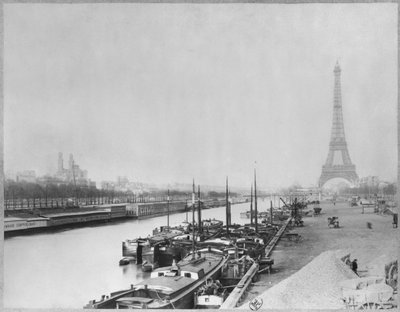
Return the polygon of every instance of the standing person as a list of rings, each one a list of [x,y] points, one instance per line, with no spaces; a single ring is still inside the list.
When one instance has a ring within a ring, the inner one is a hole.
[[[357,270],[358,268],[357,259],[354,259],[352,263],[351,262],[351,267],[354,273],[356,273],[358,276]]]

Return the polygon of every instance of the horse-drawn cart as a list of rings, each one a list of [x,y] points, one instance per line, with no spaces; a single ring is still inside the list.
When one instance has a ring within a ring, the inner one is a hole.
[[[335,216],[331,217],[328,217],[328,227],[331,228],[329,227],[339,228],[339,218]]]
[[[314,214],[316,215],[320,215],[322,208],[320,207],[314,207],[313,210],[314,210]]]
[[[397,306],[396,302],[393,299],[393,288],[385,283],[385,277],[375,277],[371,277],[357,278],[344,281],[340,284],[342,292],[342,299],[346,305],[346,309],[356,309],[360,310],[367,309],[389,309]]]

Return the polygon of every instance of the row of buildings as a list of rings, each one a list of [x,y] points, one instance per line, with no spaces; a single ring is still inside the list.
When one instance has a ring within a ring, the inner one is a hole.
[[[67,166],[64,165],[63,153],[59,152],[58,156],[57,169],[56,173],[52,175],[46,175],[39,178],[34,170],[27,170],[19,172],[15,175],[15,181],[20,182],[24,181],[26,182],[44,184],[54,184],[58,185],[67,184],[72,184],[78,187],[83,187],[96,188],[96,182],[92,181],[88,178],[88,171],[80,168],[80,166],[74,160],[73,154],[69,154]],[[131,192],[137,194],[142,194],[157,188],[153,185],[130,181],[126,176],[118,176],[116,181],[104,181],[100,182],[99,188],[107,191],[126,192]],[[390,183],[380,180],[378,176],[369,176],[358,179],[355,187],[386,188]],[[179,189],[179,185],[175,185],[174,188]],[[185,188],[188,188],[185,183]]]
[[[118,176],[116,180],[117,181],[102,181],[100,184],[100,188],[104,190],[110,191],[123,192],[131,192],[138,195],[158,189],[153,185],[137,182],[129,181],[129,179],[125,176]]]
[[[88,171],[79,167],[74,158],[73,154],[69,154],[67,163],[65,164],[63,152],[58,152],[57,171],[53,174],[48,174],[44,176],[37,176],[35,170],[25,170],[17,173],[13,176],[9,175],[8,178],[17,182],[22,182],[37,183],[45,185],[46,184],[54,184],[58,185],[67,184],[71,184],[80,187],[96,188],[96,182],[92,181],[88,178]],[[153,186],[137,182],[132,182],[125,176],[118,176],[116,181],[104,181],[100,182],[99,188],[107,191],[126,192],[130,191],[136,194],[142,194],[151,190]]]
[[[76,164],[72,154],[69,155],[68,166],[64,169],[64,164],[63,153],[60,152],[58,155],[58,164],[56,173],[52,175],[47,175],[39,177],[35,174],[37,173],[33,170],[27,170],[16,173],[15,177],[15,181],[20,182],[26,182],[44,184],[49,184],[49,183],[58,185],[67,184],[72,184],[78,187],[85,187],[96,188],[96,182],[92,181],[88,178],[88,171],[81,169],[79,165]]]

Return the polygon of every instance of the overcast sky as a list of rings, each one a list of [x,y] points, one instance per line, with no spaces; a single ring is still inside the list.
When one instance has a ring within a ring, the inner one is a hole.
[[[304,185],[316,184],[328,154],[333,108],[334,65],[338,59],[342,70],[342,92],[345,133],[351,158],[360,176],[377,175],[392,182],[396,179],[397,155],[396,119],[397,109],[397,4],[374,4],[309,4],[295,5],[273,4],[4,4],[4,19],[5,171],[36,170],[39,175],[56,171],[58,151],[64,152],[65,164],[69,153],[73,153],[76,163],[87,170],[92,180],[115,180],[117,175],[124,175],[133,180],[152,182],[177,182],[190,183],[193,177],[200,184],[223,185],[227,174],[233,186],[250,185],[256,160],[259,184],[266,187],[290,185],[295,181]]]

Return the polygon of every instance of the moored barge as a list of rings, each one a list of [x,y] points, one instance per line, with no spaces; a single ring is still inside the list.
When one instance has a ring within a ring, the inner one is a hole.
[[[158,268],[151,273],[151,278],[145,280],[135,285],[132,285],[130,289],[114,292],[107,298],[103,296],[102,300],[97,302],[95,300],[91,301],[83,308],[98,309],[120,309],[124,308],[137,309],[190,309],[194,307],[194,297],[195,291],[205,284],[208,279],[216,279],[220,276],[222,267],[224,266],[228,258],[227,254],[220,250],[209,248],[205,248],[191,253],[175,265],[168,267]]]

